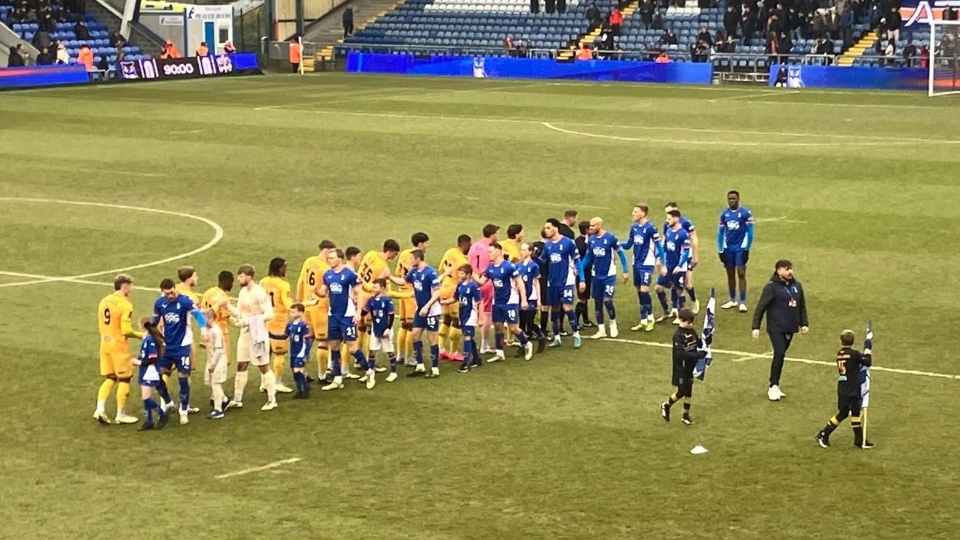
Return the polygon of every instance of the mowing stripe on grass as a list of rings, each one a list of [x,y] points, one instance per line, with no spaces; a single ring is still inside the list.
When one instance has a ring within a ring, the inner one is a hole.
[[[224,479],[234,477],[251,473],[263,471],[279,467],[283,465],[295,463],[301,461],[301,458],[290,458],[270,463],[259,467],[255,467],[227,473],[215,476],[216,479]]]

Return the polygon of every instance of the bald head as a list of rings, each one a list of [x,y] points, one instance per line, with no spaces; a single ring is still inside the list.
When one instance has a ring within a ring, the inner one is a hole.
[[[599,217],[595,217],[590,220],[589,225],[589,230],[590,234],[596,235],[603,232],[603,219]]]

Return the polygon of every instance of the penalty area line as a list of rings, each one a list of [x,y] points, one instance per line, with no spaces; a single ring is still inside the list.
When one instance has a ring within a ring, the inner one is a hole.
[[[872,366],[870,371],[891,373],[956,380],[960,380],[960,375],[894,368],[879,366]],[[750,359],[764,359],[771,358],[772,353],[763,354],[713,348],[712,353],[737,356],[736,360],[743,361]],[[663,348],[672,348],[672,344],[619,338],[606,338],[605,341]],[[785,361],[812,365],[836,367],[835,362],[822,361],[802,358],[786,357]]]
[[[257,467],[250,468],[223,474],[215,476],[216,479],[224,479],[272,469],[285,465],[295,463],[301,461],[301,458],[289,458],[287,459],[281,460]]]

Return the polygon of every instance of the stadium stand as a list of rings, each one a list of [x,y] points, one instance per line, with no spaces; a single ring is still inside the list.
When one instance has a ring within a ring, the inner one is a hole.
[[[79,16],[61,11],[50,37],[54,43],[58,41],[62,42],[69,56],[69,63],[73,64],[77,62],[77,57],[81,46],[85,43],[91,47],[97,62],[105,56],[111,65],[117,61],[117,51],[115,47],[111,46],[109,32],[106,25],[98,21],[91,15]],[[37,19],[35,15],[25,19],[22,15],[15,13],[14,0],[0,0],[0,23],[5,24],[24,39],[29,42],[33,40],[40,27],[39,22],[29,19]],[[79,40],[74,30],[75,22],[82,17],[85,22],[91,38],[87,40]],[[146,57],[137,46],[125,45],[122,49],[127,60],[134,60]],[[55,6],[58,11],[60,6]]]

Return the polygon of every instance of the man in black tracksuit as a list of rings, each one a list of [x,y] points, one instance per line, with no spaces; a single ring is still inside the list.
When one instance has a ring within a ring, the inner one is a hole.
[[[778,387],[786,353],[796,332],[806,334],[809,330],[804,291],[800,283],[794,279],[792,264],[789,260],[778,260],[775,266],[775,273],[764,287],[760,298],[754,312],[752,324],[752,338],[759,339],[762,317],[767,314],[767,330],[773,349],[773,356],[770,373],[768,397],[771,401],[778,401],[785,396]]]

